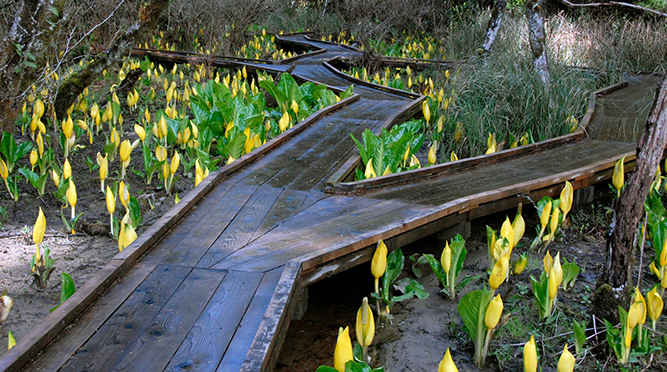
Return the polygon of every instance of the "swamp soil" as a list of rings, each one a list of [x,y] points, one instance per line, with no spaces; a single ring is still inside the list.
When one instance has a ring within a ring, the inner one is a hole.
[[[69,156],[78,196],[75,211],[84,213],[75,227],[75,234],[67,231],[61,217],[61,212],[65,217],[70,218],[70,207],[64,208],[62,204],[53,194],[55,186],[51,179],[47,180],[46,193],[40,197],[35,188],[23,180],[19,182],[19,201],[14,203],[4,188],[0,193],[0,209],[7,208],[0,218],[0,291],[5,289],[14,302],[8,319],[0,325],[0,356],[6,352],[8,332],[12,332],[17,341],[24,337],[33,327],[37,327],[60,301],[61,273],[69,273],[73,278],[76,288],[81,287],[103,267],[119,252],[117,241],[110,236],[109,218],[104,195],[101,191],[97,168],[90,171],[84,159],[91,159],[94,165],[97,152],[104,153],[102,141],[98,140],[93,144],[85,143],[86,147],[78,150]],[[132,153],[132,161],[124,181],[129,187],[131,196],[136,197],[140,204],[143,223],[136,231],[140,234],[175,205],[174,193],[184,195],[194,186],[193,178],[183,177],[174,185],[174,192],[168,196],[156,174],[151,185],[147,186],[142,176],[134,172],[132,167],[141,167],[141,151],[138,147]],[[33,277],[30,267],[31,257],[36,253],[32,237],[32,229],[37,217],[39,206],[46,216],[46,232],[42,246],[50,249],[52,258],[57,260],[46,289],[37,288],[33,283]],[[118,160],[109,166],[109,173],[105,185],[111,185],[118,181]],[[121,219],[125,211],[117,197],[114,217]],[[125,135],[132,140],[137,138],[133,131]],[[17,141],[24,139],[20,136],[14,136]],[[131,126],[126,125],[126,130],[131,130]]]

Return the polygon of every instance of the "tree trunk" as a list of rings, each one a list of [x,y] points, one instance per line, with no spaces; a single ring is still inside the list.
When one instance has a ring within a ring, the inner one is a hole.
[[[546,51],[546,39],[544,25],[544,19],[542,13],[542,0],[526,0],[526,15],[528,23],[530,44],[533,60],[534,67],[543,84],[548,91],[551,84],[549,82],[550,76]]]
[[[502,17],[506,8],[507,0],[495,0],[494,5],[492,12],[491,18],[488,24],[485,40],[482,47],[482,54],[488,54],[492,49],[493,44],[497,36],[500,26]]]
[[[71,74],[70,77],[63,81],[58,89],[58,93],[54,102],[54,109],[57,117],[63,118],[67,110],[75,101],[80,94],[96,79],[101,75],[103,71],[119,61],[130,52],[136,44],[136,40],[143,35],[154,29],[163,10],[167,8],[170,0],[151,0],[142,2],[137,20],[127,30],[121,37],[110,45],[106,51],[95,56],[81,71]]]
[[[632,267],[636,232],[638,228],[640,220],[644,213],[643,207],[667,143],[667,79],[663,79],[655,98],[653,107],[637,147],[637,157],[635,169],[629,178],[624,190],[615,204],[616,225],[607,243],[606,269],[603,275],[603,281],[613,288],[630,287],[632,282]]]
[[[23,94],[41,75],[51,55],[50,50],[53,50],[53,39],[59,27],[65,0],[24,0],[19,4],[12,24],[7,35],[3,38],[0,50],[0,95],[0,129],[5,131],[12,132],[17,114],[23,102]]]

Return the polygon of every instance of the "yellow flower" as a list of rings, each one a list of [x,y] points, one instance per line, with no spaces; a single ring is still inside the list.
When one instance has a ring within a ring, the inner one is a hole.
[[[349,361],[353,360],[353,353],[351,341],[349,334],[349,326],[344,329],[340,328],[334,353],[334,368],[340,372],[345,372],[345,364]]]
[[[15,339],[12,331],[9,331],[8,334],[8,350],[10,350],[16,345],[16,341]]]
[[[485,314],[485,324],[488,329],[492,329],[496,327],[499,321],[502,314],[503,308],[503,303],[500,295],[496,295],[490,302],[487,307]]]
[[[451,249],[448,242],[446,242],[446,245],[442,252],[440,261],[443,268],[443,269],[448,276],[450,271],[452,261],[451,256]]]
[[[560,252],[558,252],[554,259],[552,268],[551,270],[554,274],[556,281],[555,285],[558,287],[560,286],[562,282],[563,272],[560,260]]]
[[[616,188],[619,196],[622,188],[624,184],[624,161],[625,157],[622,157],[624,158],[618,160],[615,165],[613,174],[612,179],[613,186]]]
[[[294,113],[298,115],[299,110],[299,106],[295,100],[292,100],[291,107],[291,108]]]
[[[97,162],[99,166],[99,178],[102,183],[106,178],[108,174],[108,160],[107,156],[102,156],[98,151],[97,156]]]
[[[633,329],[638,325],[644,324],[646,316],[646,305],[643,297],[640,293],[638,288],[636,288],[632,303],[628,312],[627,321],[628,326]]]
[[[377,247],[372,259],[371,264],[371,271],[374,277],[378,280],[385,273],[387,262],[387,248],[383,240],[377,242]]]
[[[566,180],[565,186],[561,192],[560,197],[560,208],[563,213],[563,220],[569,212],[571,208],[573,200],[573,189],[571,184]]]
[[[71,116],[68,116],[68,118],[62,122],[62,126],[63,134],[64,132],[66,138],[70,138],[72,136],[73,132],[73,128],[74,124],[71,118]]]
[[[122,205],[127,209],[129,208],[129,201],[130,197],[128,189],[123,181],[121,181],[119,185],[118,191],[118,195]]]
[[[665,239],[665,242],[661,251],[659,262],[659,263],[661,267],[665,267],[667,264],[667,239]]]
[[[524,372],[537,372],[537,367],[538,361],[535,340],[532,334],[530,339],[524,346],[523,352],[524,356]]]
[[[426,119],[427,125],[430,121],[431,115],[430,108],[428,104],[428,100],[424,100],[422,104],[422,110],[425,121]]]
[[[137,239],[137,235],[134,229],[130,224],[126,222],[126,218],[124,218],[120,229],[118,243],[119,247],[119,251],[123,252],[123,249],[129,246],[133,241]]]
[[[127,139],[121,143],[120,148],[120,157],[124,167],[125,167],[130,164],[129,163],[132,147],[130,141]],[[129,164],[124,164],[127,162]]]
[[[178,152],[175,152],[172,158],[170,165],[170,171],[172,175],[176,173],[180,164],[180,156]]]
[[[651,261],[649,268],[651,273],[652,273],[659,279],[661,279],[661,274],[660,272],[655,265],[655,261]],[[664,251],[664,248],[663,249]]]
[[[120,138],[117,130],[114,126],[113,128],[110,136],[110,140],[114,145],[114,149],[117,149],[120,144]]]
[[[514,274],[517,275],[522,273],[526,266],[528,261],[527,257],[525,255],[521,255],[517,261],[514,266]]]
[[[33,109],[34,114],[36,114],[38,118],[41,118],[43,116],[45,109],[45,108],[44,104],[40,98],[39,98],[35,101]]]
[[[68,202],[72,208],[74,208],[77,202],[77,198],[76,187],[73,181],[70,178],[69,182],[69,186],[66,195]]]
[[[458,369],[453,361],[451,355],[449,347],[440,363],[438,368],[438,372],[458,372]]]
[[[496,290],[505,280],[507,275],[508,265],[508,255],[503,255],[495,264],[492,269],[489,280],[489,284],[492,290]]]
[[[558,287],[557,282],[558,284],[558,279],[556,273],[556,271],[552,269],[549,273],[548,276],[548,296],[550,300],[551,300],[556,297]]]
[[[63,179],[66,180],[70,179],[71,177],[72,171],[70,163],[67,158],[66,158],[64,162],[63,169]]]
[[[433,142],[431,146],[430,147],[428,154],[428,161],[430,165],[431,165],[435,164],[437,160],[436,153],[437,149],[436,142]]]
[[[575,358],[572,354],[568,349],[568,344],[566,343],[565,345],[557,366],[557,372],[573,372],[575,365]]]
[[[288,125],[289,127],[290,118],[287,112],[284,112],[280,120],[279,121],[279,128],[281,133],[288,129]]]
[[[549,274],[553,265],[553,259],[549,251],[547,251],[543,260],[545,273]]]
[[[540,219],[541,229],[544,230],[549,222],[549,218],[551,214],[552,206],[552,202],[549,200],[545,206],[541,214]]]
[[[375,329],[374,319],[372,311],[368,303],[368,299],[364,296],[362,304],[357,313],[356,324],[355,330],[357,339],[359,343],[362,347],[368,347],[372,342],[374,337]]]
[[[522,206],[523,205],[519,204],[517,212],[514,219],[512,223],[513,237],[512,248],[517,246],[525,231],[525,222],[521,214]]]
[[[556,208],[553,211],[551,218],[550,225],[550,233],[552,236],[556,233],[558,226],[560,214],[560,209]]]
[[[55,170],[51,170],[51,177],[56,187],[59,187],[60,183],[60,178],[58,174]],[[0,158],[0,170],[2,167],[1,168],[2,162],[2,161]]]
[[[159,145],[155,148],[155,154],[157,159],[161,162],[166,160],[167,156],[167,151],[163,146]]]
[[[38,133],[36,138],[35,141],[37,145],[38,153],[40,157],[43,156],[44,150],[44,144],[42,136],[40,131],[40,133]]]
[[[374,159],[370,158],[366,165],[365,175],[366,179],[369,179],[377,177],[377,175],[373,167],[372,161]]]
[[[30,163],[33,168],[35,167],[33,166],[37,163],[38,159],[38,155],[37,150],[33,148],[31,151],[30,156]]]
[[[113,193],[113,192],[109,186],[107,186],[106,189],[106,206],[108,211],[110,215],[113,215],[115,208],[116,199],[114,194]]]
[[[140,125],[139,124],[135,124],[134,126],[134,130],[135,132],[138,136],[141,141],[144,142],[145,140],[146,133],[144,128]]]
[[[453,152],[452,152],[450,156],[450,161],[458,161],[459,159],[457,155]]]
[[[37,251],[36,256],[36,262],[40,262],[40,254],[39,245],[43,240],[46,228],[46,224],[45,217],[40,206],[37,218],[33,230],[33,240],[36,246]]]
[[[664,304],[662,298],[657,292],[657,285],[647,294],[648,308],[648,313],[653,323],[653,327],[655,330],[655,324],[658,319],[662,313]]]
[[[501,237],[506,238],[509,243],[511,244],[510,249],[514,247],[514,233],[512,225],[507,216],[506,219],[503,223],[501,227],[500,234]]]

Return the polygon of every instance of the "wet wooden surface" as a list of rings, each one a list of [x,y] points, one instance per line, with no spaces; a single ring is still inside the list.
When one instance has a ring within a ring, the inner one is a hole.
[[[388,239],[394,247],[417,239],[473,215],[477,216],[508,208],[520,198],[559,192],[565,180],[572,180],[577,188],[608,178],[615,161],[626,154],[631,162],[637,135],[647,115],[657,79],[651,78],[632,78],[627,87],[598,98],[587,138],[527,154],[479,164],[472,168],[382,187],[357,195],[332,195],[323,193],[324,183],[356,149],[349,133],[358,137],[365,128],[377,130],[398,116],[419,97],[376,89],[371,85],[355,85],[354,92],[361,97],[319,118],[283,143],[244,165],[222,173],[208,187],[194,189],[190,207],[170,213],[168,228],[154,230],[155,236],[139,238],[151,246],[140,252],[119,254],[105,270],[116,275],[101,274],[80,290],[88,294],[52,316],[0,359],[0,370],[123,371],[270,371],[289,323],[296,291],[303,285],[369,260],[372,247],[380,239]],[[358,52],[347,47],[310,41],[300,35],[284,36],[285,42],[309,43],[313,50],[327,49],[298,59],[294,76],[346,90],[351,81],[322,65],[335,57],[351,58]],[[214,61],[225,67],[247,67],[283,71],[289,66],[215,57]],[[195,61],[206,56],[164,53],[157,60]]]

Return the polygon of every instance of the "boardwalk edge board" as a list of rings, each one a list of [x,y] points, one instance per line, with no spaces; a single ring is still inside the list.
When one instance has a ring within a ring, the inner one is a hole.
[[[186,194],[181,201],[169,210],[143,233],[129,246],[119,253],[71,297],[52,313],[45,318],[44,322],[34,328],[10,350],[0,358],[0,371],[17,371],[33,358],[80,314],[123,274],[133,266],[137,260],[167,234],[172,227],[184,216],[217,184],[230,175],[253,162],[293,137],[328,114],[361,98],[357,93],[334,104],[319,110],[290,129],[250,153],[223,167],[212,173],[197,186]]]
[[[470,219],[481,217],[485,215],[497,212],[499,208],[490,208],[486,211],[481,213],[473,213],[475,209],[495,203],[501,203],[505,199],[523,198],[534,193],[554,196],[559,194],[566,180],[570,180],[575,190],[583,188],[610,178],[616,161],[624,157],[626,170],[631,171],[634,167],[636,157],[634,152],[626,152],[603,161],[597,162],[586,167],[551,175],[514,185],[453,200],[434,209],[432,213],[413,220],[405,221],[400,225],[392,226],[371,236],[366,236],[361,240],[342,246],[334,246],[304,255],[296,259],[301,263],[303,272],[306,277],[302,284],[307,285],[366,261],[361,256],[371,257],[372,253],[363,250],[374,250],[378,239],[388,240],[409,232],[416,226],[423,226],[455,214],[462,214],[470,212]],[[331,262],[335,265],[345,262],[355,264],[337,268],[325,267]],[[454,225],[459,220],[455,220],[450,226]],[[316,270],[326,272],[317,274]],[[516,206],[514,199],[511,205]]]
[[[529,155],[541,151],[581,140],[586,137],[586,130],[594,112],[598,97],[614,92],[627,86],[628,82],[624,81],[600,89],[590,94],[587,110],[578,128],[572,133],[532,144],[511,149],[502,150],[492,154],[478,156],[402,172],[365,180],[354,181],[350,179],[357,167],[361,165],[361,157],[357,154],[352,157],[330,178],[325,187],[326,193],[341,194],[359,193],[372,189],[395,185],[401,183],[410,182],[439,175],[462,171],[474,167],[509,160],[516,157]]]
[[[271,370],[276,362],[290,323],[295,304],[292,300],[296,294],[297,290],[301,290],[300,282],[302,274],[300,262],[291,261],[286,264],[277,286],[262,320],[241,368],[240,372],[255,372]]]

